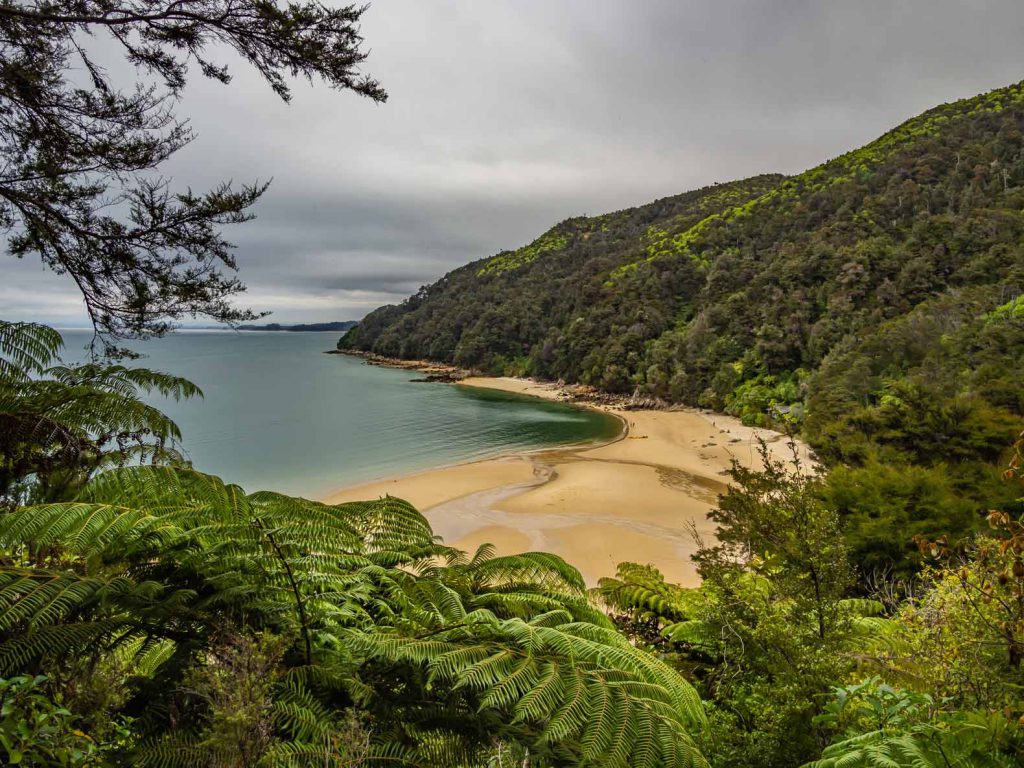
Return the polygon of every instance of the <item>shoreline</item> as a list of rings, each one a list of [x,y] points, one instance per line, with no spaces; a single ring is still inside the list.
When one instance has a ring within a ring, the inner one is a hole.
[[[471,551],[483,543],[493,543],[499,555],[535,550],[557,553],[580,570],[588,584],[594,585],[600,577],[614,575],[618,562],[654,563],[670,581],[692,586],[699,582],[690,556],[696,548],[695,536],[713,537],[714,526],[706,517],[726,488],[732,459],[748,466],[758,464],[756,437],[763,436],[776,456],[786,457],[788,440],[780,433],[744,426],[732,417],[690,409],[628,408],[627,401],[601,402],[577,399],[573,389],[524,379],[467,375],[447,381],[453,385],[486,388],[566,402],[603,411],[624,421],[623,432],[614,440],[512,453],[345,487],[322,498],[335,503],[392,495],[405,499],[421,510],[447,544]],[[806,447],[798,446],[802,460],[809,460]],[[408,363],[396,367],[416,369]]]
[[[359,350],[326,349],[325,354],[342,355],[361,359],[367,365],[424,373],[424,377],[414,381],[460,384],[488,389],[494,389],[582,406],[605,406],[627,410],[643,409],[660,410],[680,410],[678,406],[656,398],[645,398],[607,393],[589,385],[536,380],[524,378],[491,376],[474,369],[463,368],[452,364],[422,359],[409,359],[390,357]]]

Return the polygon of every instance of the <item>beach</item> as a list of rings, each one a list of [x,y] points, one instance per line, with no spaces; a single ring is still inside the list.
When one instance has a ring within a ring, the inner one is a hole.
[[[624,420],[621,438],[608,443],[546,450],[472,462],[344,488],[322,499],[330,504],[390,495],[403,498],[421,510],[446,543],[469,551],[489,541],[499,554],[538,550],[556,553],[578,568],[591,586],[601,577],[613,575],[618,562],[652,563],[676,584],[695,585],[698,580],[691,558],[698,537],[713,537],[714,525],[706,519],[719,494],[724,493],[732,460],[751,467],[759,464],[757,437],[765,439],[776,457],[791,459],[787,438],[776,432],[744,426],[735,418],[691,409],[665,410],[624,410],[611,405],[594,405]],[[551,399],[566,399],[565,391],[557,385],[512,378],[469,377],[456,384],[437,385],[483,387]],[[806,447],[799,446],[802,461],[808,462]]]

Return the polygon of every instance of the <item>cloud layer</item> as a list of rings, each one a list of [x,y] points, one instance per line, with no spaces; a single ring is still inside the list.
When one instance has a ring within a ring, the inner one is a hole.
[[[256,75],[229,58],[235,78],[230,87],[196,79],[180,105],[200,137],[166,169],[178,185],[201,189],[222,180],[274,179],[252,222],[230,231],[252,307],[271,310],[279,323],[358,318],[378,305],[399,300],[457,265],[523,244],[563,217],[613,210],[705,185],[764,172],[795,173],[865,142],[930,106],[1024,79],[1019,53],[1024,47],[1024,16],[1017,0],[865,0],[855,3],[785,0],[668,1],[552,0],[376,0],[364,17],[363,32],[372,55],[365,67],[389,89],[390,101],[380,106],[346,93],[297,84],[292,105],[282,104]],[[29,261],[8,259],[0,268],[0,316],[80,325],[85,316],[70,284]]]

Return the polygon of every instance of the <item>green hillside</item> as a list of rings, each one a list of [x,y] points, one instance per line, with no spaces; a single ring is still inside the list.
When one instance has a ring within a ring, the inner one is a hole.
[[[971,530],[981,508],[1004,503],[995,467],[1022,424],[1024,385],[1017,373],[1024,355],[1024,306],[1018,298],[1024,281],[1024,83],[928,110],[867,145],[794,177],[762,176],[703,189],[608,215],[566,220],[527,246],[455,270],[398,306],[380,307],[340,340],[339,347],[409,358],[429,358],[499,373],[587,383],[611,392],[636,393],[723,410],[756,425],[792,421],[829,464],[842,467],[830,485],[847,513],[864,562],[905,558],[909,544],[889,545],[864,499],[885,498],[885,530],[896,520],[910,536]]]
[[[784,177],[768,175],[706,188],[605,215],[567,219],[528,245],[458,268],[398,306],[386,306],[371,313],[341,340],[339,348],[370,350],[394,357],[435,359],[493,371],[593,383],[615,391],[632,388],[630,377],[641,369],[645,343],[672,328],[686,301],[705,280],[692,258],[677,258],[674,244],[710,218],[751,202],[775,189]],[[668,267],[659,271],[654,284],[632,265],[653,263]],[[610,354],[621,358],[612,372]]]

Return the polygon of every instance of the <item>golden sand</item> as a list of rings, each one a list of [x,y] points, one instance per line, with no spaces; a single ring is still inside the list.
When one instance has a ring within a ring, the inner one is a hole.
[[[731,417],[691,410],[620,410],[599,406],[624,420],[626,428],[621,439],[599,446],[549,450],[463,464],[342,489],[324,500],[334,503],[391,495],[406,499],[422,511],[447,543],[469,550],[489,541],[500,555],[533,550],[555,552],[577,567],[590,585],[613,572],[618,562],[653,563],[671,580],[690,586],[698,581],[690,556],[695,548],[695,535],[709,537],[715,528],[705,517],[724,488],[733,458],[746,465],[758,464],[757,435],[764,437],[780,458],[792,458],[786,440],[777,433],[745,427]],[[553,399],[562,397],[557,385],[507,378],[469,378],[456,385],[483,387]],[[800,447],[801,459],[807,461],[806,448]]]

